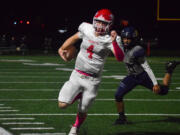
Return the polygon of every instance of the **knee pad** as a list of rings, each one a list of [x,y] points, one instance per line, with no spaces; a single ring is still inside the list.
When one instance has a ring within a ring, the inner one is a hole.
[[[169,88],[170,87],[166,86],[161,85],[160,87],[161,91],[160,91],[159,95],[166,95],[168,93],[169,89]]]

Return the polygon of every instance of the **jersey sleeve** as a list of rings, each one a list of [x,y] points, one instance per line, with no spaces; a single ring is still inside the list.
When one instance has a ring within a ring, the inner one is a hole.
[[[149,76],[153,83],[153,85],[157,85],[158,84],[154,74],[152,70],[146,60],[143,64],[140,65],[142,66]]]
[[[141,64],[145,62],[145,52],[144,48],[143,48],[140,46],[136,46],[135,51],[133,53],[133,57],[137,62]]]
[[[118,45],[121,49],[123,49],[121,41],[121,38],[118,36],[117,35],[116,41]],[[111,41],[107,47],[109,49],[113,52],[113,45]]]
[[[83,37],[86,25],[86,23],[84,22],[80,24],[78,29],[79,33],[79,38],[82,39]]]

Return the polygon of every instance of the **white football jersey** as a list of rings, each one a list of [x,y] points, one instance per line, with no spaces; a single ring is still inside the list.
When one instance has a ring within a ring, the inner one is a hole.
[[[79,27],[78,29],[80,34],[79,35],[79,36],[82,40],[79,53],[76,59],[75,69],[77,69],[85,72],[91,74],[95,74],[100,75],[102,71],[104,66],[105,60],[108,55],[113,48],[112,41],[110,35],[99,36],[95,36],[95,30],[92,24],[86,23],[82,23]]]

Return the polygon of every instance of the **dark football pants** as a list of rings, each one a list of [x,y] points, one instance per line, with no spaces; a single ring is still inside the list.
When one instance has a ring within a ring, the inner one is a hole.
[[[138,85],[141,85],[151,90],[153,89],[153,84],[150,78],[146,72],[145,71],[140,74],[138,75],[129,75],[127,76],[121,81],[119,86],[115,94],[115,97],[116,101],[120,101],[119,102],[123,100],[124,95],[131,91],[134,88]],[[168,93],[169,88],[166,86],[160,85],[160,87],[161,91],[160,91],[159,95],[164,95]]]

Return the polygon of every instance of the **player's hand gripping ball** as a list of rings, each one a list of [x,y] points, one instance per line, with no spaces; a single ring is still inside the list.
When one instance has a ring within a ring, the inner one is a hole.
[[[61,57],[64,61],[70,61],[74,58],[76,57],[77,51],[75,47],[73,46],[71,46],[66,49],[59,48],[61,49],[59,49],[59,53]]]
[[[72,59],[76,57],[77,53],[77,48],[76,50],[75,46],[72,45],[72,46],[67,49],[66,57],[67,61],[71,61]]]

